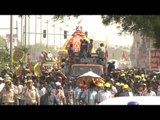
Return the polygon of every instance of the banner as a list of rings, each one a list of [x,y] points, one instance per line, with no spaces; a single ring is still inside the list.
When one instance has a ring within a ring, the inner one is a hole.
[[[160,62],[160,50],[151,50],[150,53],[150,62],[152,69],[157,69],[158,70],[160,65],[159,60]]]
[[[12,59],[13,63],[18,63],[18,62],[23,60],[25,56],[25,52],[21,49],[19,48],[15,48],[15,50],[14,50]]]

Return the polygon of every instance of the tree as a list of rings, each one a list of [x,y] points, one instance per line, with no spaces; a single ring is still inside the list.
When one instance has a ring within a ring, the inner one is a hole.
[[[155,48],[160,48],[160,16],[158,15],[102,15],[102,23],[107,26],[107,25],[112,24],[114,23],[119,24],[119,28],[123,29],[122,30],[120,33],[120,34],[125,33],[133,34],[134,33],[140,32],[142,36],[146,36],[154,39],[154,40],[153,44]],[[77,17],[80,15],[55,15],[54,18],[56,20],[63,20],[64,17],[66,17],[70,18],[71,16],[73,17]]]
[[[0,47],[3,47],[7,45],[7,44],[5,40],[1,35],[0,38]]]
[[[139,32],[143,35],[151,38],[154,38],[154,40],[153,44],[155,48],[160,48],[160,33],[159,35],[160,31],[160,16],[156,15],[102,15],[102,23],[107,26],[107,25],[115,23],[118,23],[119,25],[119,29],[121,26],[122,30],[121,33],[125,33],[124,32],[132,34],[138,32]]]
[[[9,49],[7,48],[7,44],[3,37],[1,35],[0,37],[0,71],[3,69],[6,63],[9,63],[10,57],[9,53]]]
[[[64,18],[66,18],[70,19],[72,17],[78,18],[79,15],[54,15],[53,18],[55,21],[59,21],[64,22]]]

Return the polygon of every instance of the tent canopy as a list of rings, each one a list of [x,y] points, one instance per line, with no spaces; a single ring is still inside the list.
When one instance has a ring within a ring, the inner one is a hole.
[[[91,71],[89,71],[79,76],[78,78],[87,77],[100,78],[102,77],[100,76],[95,73]]]

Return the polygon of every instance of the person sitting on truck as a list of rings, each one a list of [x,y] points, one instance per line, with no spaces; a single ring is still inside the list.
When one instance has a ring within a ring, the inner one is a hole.
[[[73,51],[73,44],[70,44],[68,50],[69,59],[70,58],[72,58],[74,54]]]
[[[105,48],[103,43],[101,43],[99,48],[97,48],[96,52],[98,56],[99,60],[99,63],[103,63],[104,62],[105,52]]]
[[[67,67],[66,60],[64,57],[61,61],[61,70],[64,75],[66,75],[67,71]]]
[[[91,54],[93,46],[93,39],[90,39],[90,42],[88,46],[88,56],[90,59],[91,55]]]
[[[80,53],[80,58],[87,58],[88,46],[89,44],[87,40],[85,39],[81,39],[80,42],[81,40]]]

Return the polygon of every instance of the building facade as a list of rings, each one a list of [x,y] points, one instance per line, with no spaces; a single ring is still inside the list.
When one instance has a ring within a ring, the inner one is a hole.
[[[142,69],[143,68],[147,69],[148,70],[150,69],[151,57],[150,51],[152,50],[156,50],[155,49],[153,46],[153,41],[155,41],[151,38],[144,36],[139,33],[134,33],[134,39],[133,46],[131,48],[131,54],[130,52],[131,58],[131,62],[133,67]]]

